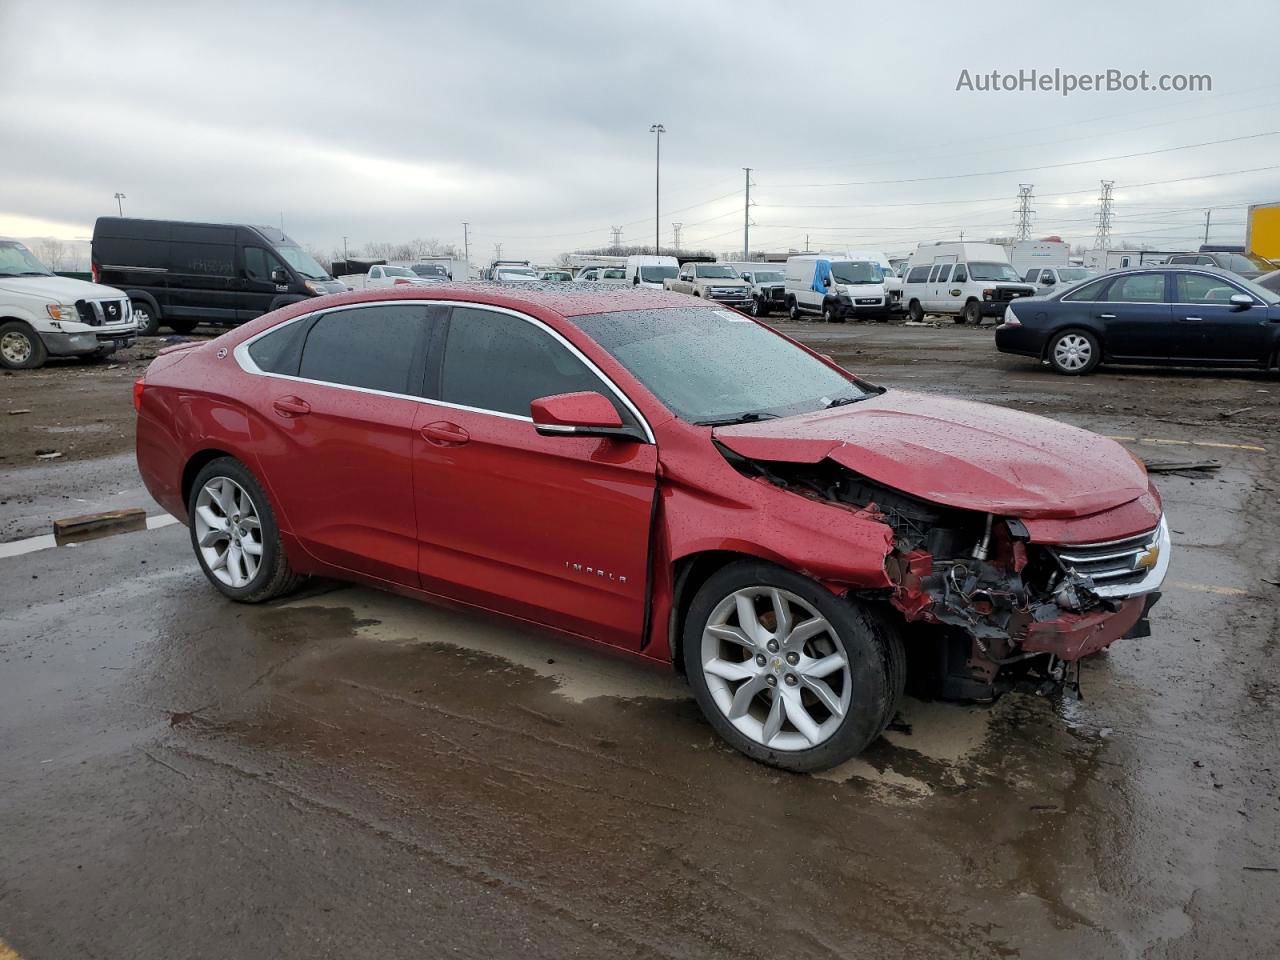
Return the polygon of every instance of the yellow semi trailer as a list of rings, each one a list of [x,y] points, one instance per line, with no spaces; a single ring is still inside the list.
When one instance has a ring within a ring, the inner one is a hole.
[[[1246,233],[1246,251],[1274,262],[1280,262],[1280,201],[1253,205],[1249,206]]]

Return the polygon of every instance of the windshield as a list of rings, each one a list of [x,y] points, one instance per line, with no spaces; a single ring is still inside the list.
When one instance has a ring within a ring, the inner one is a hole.
[[[644,282],[648,282],[659,283],[665,279],[676,278],[678,271],[676,267],[668,265],[643,265],[639,267],[639,273],[640,279]]]
[[[618,280],[625,279],[625,268],[609,268],[600,271],[600,279],[609,279]]]
[[[0,276],[12,277],[17,276],[50,276],[53,274],[23,245],[13,241],[0,241]]]
[[[306,279],[317,280],[325,280],[332,279],[328,273],[308,254],[299,246],[292,244],[281,244],[274,247],[275,251],[299,274]]]
[[[1270,305],[1280,304],[1280,293],[1261,285],[1255,280],[1239,277],[1233,277],[1232,282],[1244,288],[1255,295],[1264,302]]]
[[[988,262],[971,262],[969,266],[969,275],[971,280],[984,281],[997,281],[1001,280],[1016,281],[1021,279],[1012,266],[1006,263]]]
[[[738,279],[737,273],[730,266],[722,264],[698,264],[694,268],[695,272],[694,276],[700,278],[721,279]]]
[[[1229,254],[1219,254],[1217,258],[1221,266],[1228,270],[1239,273],[1243,272],[1256,273],[1268,272],[1275,268],[1271,263],[1260,257],[1253,255]]]
[[[1058,273],[1060,278],[1064,281],[1069,282],[1073,282],[1089,278],[1095,275],[1094,271],[1084,268],[1059,268]]]
[[[513,268],[501,268],[497,271],[497,275],[500,279],[507,278],[515,278],[538,279],[536,274],[531,268],[525,268],[515,267]]]
[[[880,266],[876,263],[865,261],[837,261],[831,263],[831,274],[834,282],[851,285],[880,283],[883,276]]]
[[[783,282],[784,276],[782,272],[778,271],[755,270],[751,272],[753,279],[757,283]]]
[[[407,268],[394,266],[384,266],[383,269],[386,276],[395,277],[417,278],[417,274]]]
[[[556,281],[568,281],[572,279],[570,273],[559,271],[548,271],[541,274],[541,279]]]
[[[438,278],[447,279],[447,272],[442,265],[436,264],[416,264],[411,269],[417,276],[425,278]]]
[[[789,415],[823,409],[837,399],[861,399],[869,395],[852,380],[786,339],[734,312],[704,306],[605,313],[574,318],[574,322],[648,388],[670,410],[685,421],[700,422]]]

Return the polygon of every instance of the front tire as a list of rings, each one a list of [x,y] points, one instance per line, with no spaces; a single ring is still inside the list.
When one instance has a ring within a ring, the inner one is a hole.
[[[198,320],[189,319],[172,320],[167,321],[167,325],[176,333],[182,335],[186,335],[195,330],[198,325]]]
[[[1070,376],[1078,376],[1090,373],[1098,366],[1102,358],[1101,346],[1096,336],[1087,330],[1075,328],[1058,332],[1050,339],[1045,356],[1051,367],[1058,373]]]
[[[981,325],[981,308],[979,304],[976,300],[969,300],[965,305],[961,316],[957,318],[957,322],[976,325]]]
[[[768,308],[761,297],[757,296],[752,299],[749,309],[750,315],[757,318],[762,318],[768,315]]]
[[[908,308],[908,314],[911,321],[918,323],[923,322],[925,314],[919,301],[914,299],[910,301]]]
[[[865,604],[838,597],[819,584],[792,571],[761,561],[744,560],[728,565],[710,577],[695,596],[683,628],[683,662],[697,701],[712,726],[732,747],[761,762],[796,772],[824,770],[852,758],[879,736],[896,712],[905,681],[904,652],[898,631]]]
[[[159,315],[147,301],[137,300],[131,303],[133,315],[137,322],[137,335],[142,336],[155,336],[159,333],[160,321]]]
[[[258,481],[242,463],[231,457],[221,457],[209,463],[197,474],[188,498],[189,529],[193,548],[201,568],[214,587],[231,599],[244,603],[260,603],[292,592],[304,578],[293,571],[286,556],[270,502]]]
[[[47,359],[47,351],[41,338],[30,326],[20,320],[12,320],[0,324],[0,367],[13,370],[20,369],[35,369],[41,367]]]

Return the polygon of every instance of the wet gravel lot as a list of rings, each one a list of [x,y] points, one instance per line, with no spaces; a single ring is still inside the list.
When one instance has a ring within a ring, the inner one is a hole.
[[[782,324],[783,328],[878,383],[1014,406],[1115,436],[1149,459],[1217,459],[1219,472],[1160,477],[1177,553],[1150,638],[1122,642],[1083,667],[1083,700],[1009,695],[990,708],[908,700],[898,721],[862,758],[820,776],[790,776],[750,762],[718,742],[678,678],[646,665],[479,616],[444,611],[365,589],[321,583],[286,601],[254,609],[224,602],[199,575],[180,525],[0,559],[0,940],[23,958],[148,957],[1262,957],[1280,955],[1280,614],[1280,475],[1279,380],[1262,375],[1122,370],[1071,380],[993,352],[989,328]],[[51,517],[148,502],[129,455],[129,383],[145,361],[132,368],[64,364],[0,380],[0,541],[46,532]],[[42,428],[104,422],[58,460],[34,459]]]

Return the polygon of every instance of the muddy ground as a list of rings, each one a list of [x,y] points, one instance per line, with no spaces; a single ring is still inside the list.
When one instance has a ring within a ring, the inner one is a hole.
[[[950,393],[1029,410],[1119,437],[1148,459],[1217,459],[1220,471],[1160,477],[1177,547],[1152,637],[1120,643],[1083,668],[1083,700],[1008,695],[992,708],[908,700],[895,725],[864,756],[822,776],[790,776],[750,762],[719,743],[678,680],[660,670],[498,622],[330,583],[266,608],[229,605],[201,579],[180,525],[0,559],[0,938],[22,957],[1015,957],[1267,957],[1280,954],[1280,614],[1280,480],[1280,381],[1261,375],[1120,370],[1072,380],[993,352],[989,328],[782,325],[850,367],[894,388]],[[141,366],[64,364],[0,379],[0,541],[46,532],[49,519],[100,505],[148,505],[132,465],[129,385]],[[36,460],[35,448],[63,450],[59,460]]]

